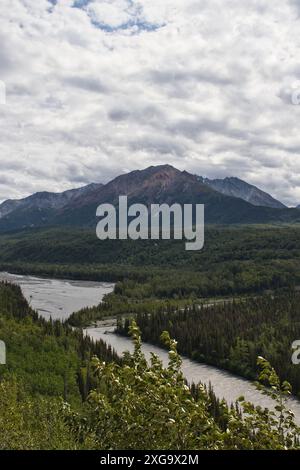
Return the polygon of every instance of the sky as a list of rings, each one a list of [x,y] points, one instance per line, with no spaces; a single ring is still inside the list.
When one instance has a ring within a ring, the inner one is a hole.
[[[0,200],[23,197],[37,191],[61,191],[93,182],[106,182],[121,173],[154,165],[169,163],[180,169],[211,178],[237,176],[267,191],[291,207],[300,203],[300,0],[14,0],[0,0]]]

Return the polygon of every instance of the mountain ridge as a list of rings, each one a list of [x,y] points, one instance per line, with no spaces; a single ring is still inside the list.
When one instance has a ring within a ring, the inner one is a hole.
[[[31,208],[35,207],[41,209],[48,209],[52,208],[55,209],[62,207],[72,200],[79,196],[79,195],[86,194],[93,189],[98,186],[102,186],[102,183],[91,183],[87,185],[79,188],[67,190],[62,192],[57,193],[45,191],[37,192],[24,198],[18,199],[9,199],[0,204],[0,219],[17,209],[24,208]]]
[[[185,171],[181,171],[170,165],[159,165],[140,170],[136,170],[118,176],[106,184],[94,184],[62,193],[38,193],[22,200],[24,205],[19,203],[16,208],[0,218],[0,231],[5,231],[23,229],[27,227],[60,226],[75,226],[90,227],[96,225],[96,208],[103,203],[109,203],[117,206],[120,194],[128,196],[128,204],[142,203],[148,206],[156,203],[205,204],[206,223],[233,224],[291,222],[300,222],[300,214],[298,209],[276,208],[254,205],[240,198],[224,194],[216,190],[201,180],[203,178]],[[12,201],[7,201],[0,206],[0,213],[6,203],[11,205]],[[29,205],[23,202],[29,201]]]
[[[227,177],[223,179],[214,179],[204,178],[200,176],[199,178],[201,182],[226,195],[240,198],[256,206],[261,206],[282,209],[288,208],[282,203],[274,198],[269,194],[255,186],[246,182],[236,177]]]

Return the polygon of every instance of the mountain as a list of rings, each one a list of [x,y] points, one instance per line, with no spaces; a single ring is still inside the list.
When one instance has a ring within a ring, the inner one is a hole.
[[[238,178],[234,177],[229,177],[222,179],[214,179],[212,180],[207,178],[199,177],[199,181],[209,186],[215,190],[225,195],[240,198],[256,206],[261,206],[273,208],[282,209],[287,208],[284,204],[277,200],[267,193],[261,190],[255,186],[248,183]]]
[[[11,201],[4,203],[0,207],[3,211],[8,207],[10,212],[0,218],[0,232],[19,229],[26,227],[55,226],[67,226],[94,227],[97,221],[96,216],[96,210],[99,204],[110,203],[117,206],[120,195],[127,195],[129,204],[136,203],[142,203],[147,205],[164,203],[171,204],[200,203],[205,204],[205,217],[207,223],[224,224],[295,222],[300,222],[300,214],[298,209],[279,209],[256,206],[240,198],[229,196],[217,191],[204,182],[200,178],[185,171],[180,171],[169,165],[155,166],[121,175],[105,185],[95,184],[70,192],[58,194],[48,193],[38,193],[16,203],[15,209],[11,210]]]
[[[43,192],[39,192],[22,199],[16,200],[8,200],[3,202],[0,206],[0,221],[3,220],[9,227],[15,223],[18,229],[23,218],[23,226],[34,225],[35,219],[37,223],[49,220],[48,219],[48,214],[51,214],[57,210],[61,209],[72,201],[79,197],[86,197],[91,192],[93,192],[103,185],[93,183],[80,188],[68,190],[60,193]]]
[[[39,192],[25,198],[17,200],[8,200],[4,202],[0,205],[0,219],[5,216],[18,209],[31,209],[35,208],[40,209],[57,209],[61,208],[74,199],[79,196],[85,195],[102,185],[93,183],[86,186],[76,189],[69,190],[61,193]]]
[[[151,166],[144,170],[137,170],[118,177],[89,195],[88,198],[79,198],[72,202],[57,215],[55,223],[59,225],[84,225],[91,226],[95,225],[95,216],[97,205],[107,202],[117,206],[119,195],[127,195],[129,204],[136,203],[142,203],[148,205],[165,203],[169,204],[176,203],[184,204],[189,203],[205,203],[206,222],[223,224],[244,223],[291,222],[296,220],[300,222],[300,213],[294,209],[278,209],[256,206],[239,198],[225,195],[217,191],[206,184],[200,181],[198,177],[185,171],[181,171],[169,165]]]

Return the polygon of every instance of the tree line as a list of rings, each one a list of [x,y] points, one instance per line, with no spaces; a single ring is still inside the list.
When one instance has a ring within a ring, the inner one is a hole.
[[[275,368],[282,380],[287,380],[292,384],[295,394],[300,397],[300,367],[292,364],[292,343],[300,338],[300,293],[292,289],[285,289],[272,294],[259,296],[252,298],[234,300],[230,302],[207,305],[195,302],[182,308],[174,306],[161,306],[155,311],[138,312],[134,317],[142,333],[142,339],[153,344],[160,345],[160,336],[162,331],[167,330],[178,342],[178,351],[192,359],[219,367],[253,380],[257,375],[257,357],[262,356],[268,359]],[[128,334],[131,319],[120,317],[118,323],[117,330],[118,334]]]

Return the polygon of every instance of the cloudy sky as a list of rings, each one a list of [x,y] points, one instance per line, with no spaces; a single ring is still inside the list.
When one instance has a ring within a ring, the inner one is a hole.
[[[0,0],[0,200],[24,196],[39,190],[60,191],[95,181],[104,182],[121,173],[155,164],[167,163],[207,177],[238,176],[265,189],[290,206],[300,202],[300,104],[300,4],[299,0],[24,0]],[[6,104],[4,100],[4,83],[6,87]]]

